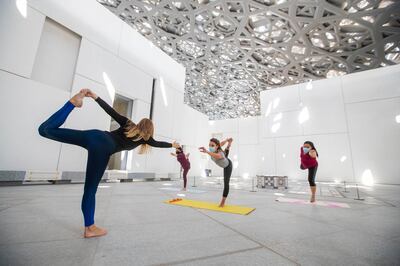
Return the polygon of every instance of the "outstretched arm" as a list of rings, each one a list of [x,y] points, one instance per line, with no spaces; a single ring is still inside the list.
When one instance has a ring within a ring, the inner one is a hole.
[[[216,153],[208,151],[208,150],[203,147],[200,147],[199,150],[200,152],[205,153],[216,159],[221,159],[222,157],[223,156],[219,153]]]
[[[151,136],[150,139],[145,143],[153,147],[164,148],[169,148],[173,147],[175,148],[179,147],[179,144],[175,142],[171,143],[167,142],[159,141],[154,140]]]
[[[178,156],[174,153],[170,153],[170,155],[175,157]]]
[[[116,111],[108,104],[103,100],[99,97],[95,93],[88,89],[85,96],[93,98],[103,109],[106,113],[112,117],[120,126],[125,126],[128,120],[126,117],[121,115]]]

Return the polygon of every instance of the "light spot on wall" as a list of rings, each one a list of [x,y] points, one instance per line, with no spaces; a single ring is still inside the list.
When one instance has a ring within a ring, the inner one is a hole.
[[[374,184],[374,180],[372,172],[370,169],[366,169],[366,171],[365,169],[362,175],[362,183],[367,186],[372,186]]]
[[[344,163],[342,162],[346,161],[347,157],[344,155],[340,158],[340,162]]]
[[[165,84],[163,78],[160,78],[160,87],[162,94],[164,104],[167,108],[168,104],[168,101],[166,91]]]
[[[215,121],[209,121],[210,122],[208,122],[210,126],[211,124],[211,126],[215,124]]]
[[[280,126],[280,123],[278,123],[274,124],[271,128],[271,132],[273,133],[275,133],[279,130]]]
[[[104,80],[107,90],[108,94],[112,101],[114,101],[115,93],[115,87],[114,87],[110,78],[106,72],[104,72],[102,73],[103,79]]]
[[[282,155],[282,158],[286,158],[286,154],[284,152]]]
[[[16,0],[16,6],[18,10],[22,17],[23,16],[25,19],[27,16],[27,1],[25,0]]]
[[[400,114],[395,117],[396,123],[400,123]]]
[[[275,109],[279,106],[280,100],[279,96],[277,99],[276,97],[273,101],[273,109]]]
[[[275,115],[273,119],[273,122],[276,122],[282,119],[282,115],[283,117],[282,113],[279,113]]]
[[[307,107],[308,106],[304,107],[303,107],[300,113],[298,118],[299,124],[303,124],[304,122],[308,121],[310,117],[309,115],[309,111]]]
[[[312,82],[310,81],[308,82],[307,82],[306,86],[306,90],[312,90],[313,88]]]
[[[239,163],[236,159],[233,163],[233,168],[236,169],[238,168],[239,164]]]
[[[249,177],[249,173],[245,173],[241,176],[245,179],[248,179]]]
[[[261,157],[261,160],[264,161],[265,159],[265,157]]]
[[[272,105],[271,101],[268,105],[267,109],[265,113],[265,117],[268,117],[272,110]]]

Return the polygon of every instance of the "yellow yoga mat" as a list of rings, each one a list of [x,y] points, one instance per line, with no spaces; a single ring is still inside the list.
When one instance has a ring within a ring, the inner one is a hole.
[[[211,210],[216,211],[231,213],[244,215],[248,215],[250,213],[255,210],[255,208],[245,207],[244,206],[226,205],[222,208],[218,207],[218,204],[211,202],[198,201],[185,199],[174,199],[172,200],[168,200],[163,202],[165,203],[175,205],[190,207],[194,208]]]

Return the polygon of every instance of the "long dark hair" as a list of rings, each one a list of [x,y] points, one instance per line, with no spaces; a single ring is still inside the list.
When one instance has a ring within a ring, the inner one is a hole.
[[[222,151],[222,149],[220,145],[220,141],[219,140],[215,138],[211,138],[210,141],[211,142],[215,143],[217,146],[217,151]]]
[[[315,150],[317,157],[319,157],[319,155],[317,151],[313,142],[309,141],[305,141],[304,144],[307,144],[311,146],[311,150]]]

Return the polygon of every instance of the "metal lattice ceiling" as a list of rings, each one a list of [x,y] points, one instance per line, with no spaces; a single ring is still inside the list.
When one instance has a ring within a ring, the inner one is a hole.
[[[172,57],[186,67],[185,103],[208,115],[210,119],[220,119],[260,115],[259,92],[267,89],[355,72],[400,63],[400,2],[396,0],[256,0],[249,1],[210,0],[97,0]]]

